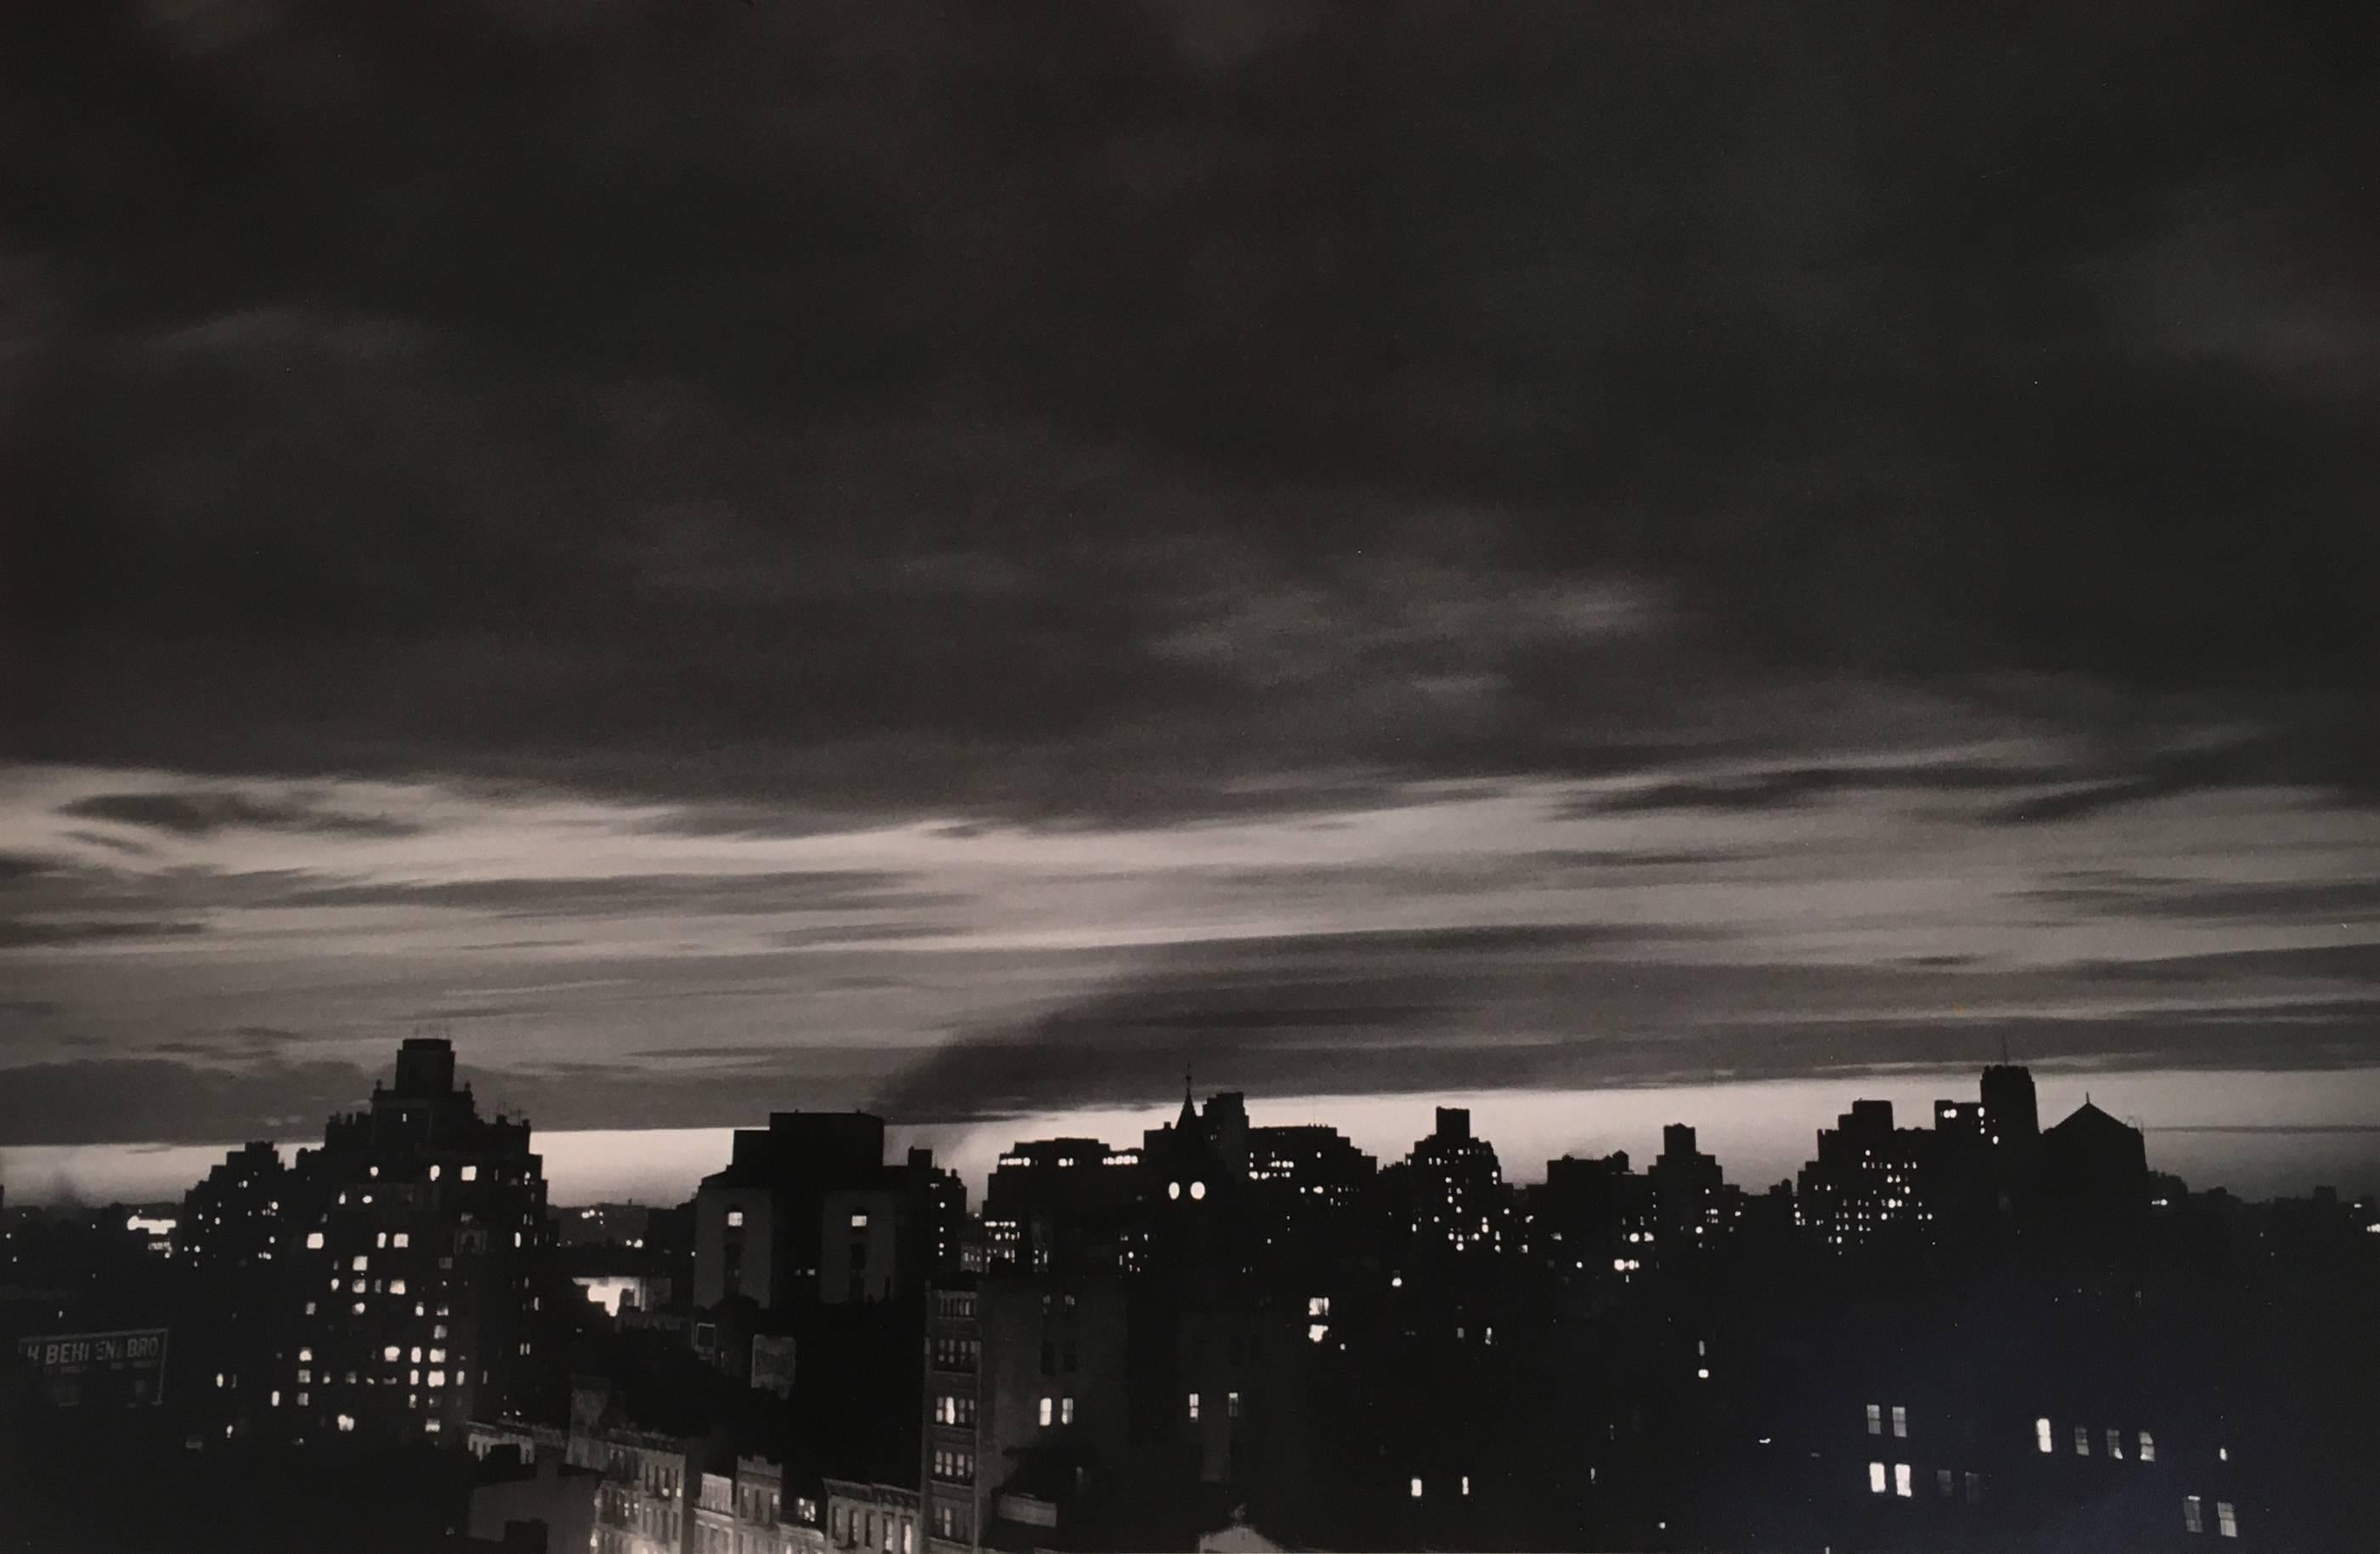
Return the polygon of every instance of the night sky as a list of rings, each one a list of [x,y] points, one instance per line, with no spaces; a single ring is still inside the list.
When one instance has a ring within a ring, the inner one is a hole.
[[[1317,1096],[1427,1099],[1448,1091],[1560,1094],[1590,1139],[1597,1090],[1817,1079],[1798,1137],[1885,1078],[2017,1056],[2182,1127],[2308,1138],[2304,1171],[2380,1180],[2380,13],[2366,4],[1605,5],[1594,0],[13,0],[0,34],[0,1147],[304,1137],[362,1096],[406,1034],[449,1033],[482,1088],[552,1130],[726,1126],[799,1104],[939,1125],[1162,1103],[1184,1074],[1297,1111]]]

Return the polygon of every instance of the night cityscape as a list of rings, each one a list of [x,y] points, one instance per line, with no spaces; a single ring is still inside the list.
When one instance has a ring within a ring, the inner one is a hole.
[[[1519,1185],[1464,1110],[1445,1107],[1403,1159],[1381,1163],[1327,1124],[1262,1125],[1238,1093],[1184,1094],[1178,1117],[1126,1145],[1076,1136],[1016,1141],[977,1203],[927,1148],[888,1157],[885,1120],[861,1111],[772,1112],[681,1205],[551,1207],[528,1122],[481,1113],[444,1037],[407,1038],[365,1111],[329,1119],[319,1147],[234,1149],[176,1205],[8,1214],[0,1269],[12,1548],[142,1548],[164,1500],[196,1548],[578,1550],[614,1554],[1334,1548],[2305,1548],[2353,1547],[2367,1512],[2338,1447],[2380,1429],[2379,1202],[2331,1193],[2253,1205],[2154,1171],[2141,1132],[2093,1105],[2044,1120],[2026,1068],[1997,1063],[1912,1127],[1885,1101],[1852,1100],[1794,1180],[1747,1187],[1674,1123],[1654,1159],[1561,1157]]]
[[[2380,11],[2373,0],[2095,0],[2085,6],[1792,0],[0,0],[0,1554],[2363,1554],[2380,1536],[2362,1472],[2380,1437]]]

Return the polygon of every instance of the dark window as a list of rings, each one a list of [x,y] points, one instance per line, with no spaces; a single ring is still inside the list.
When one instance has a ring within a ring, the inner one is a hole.
[[[1042,1374],[1047,1375],[1055,1374],[1057,1366],[1056,1344],[1046,1342],[1041,1345],[1040,1355],[1040,1369]]]

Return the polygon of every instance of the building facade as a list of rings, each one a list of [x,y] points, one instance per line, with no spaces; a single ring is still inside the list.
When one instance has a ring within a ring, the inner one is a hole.
[[[286,1201],[293,1209],[278,1256],[285,1260],[286,1347],[273,1395],[299,1438],[354,1433],[385,1440],[443,1437],[458,1442],[467,1420],[509,1414],[534,1364],[534,1330],[552,1236],[544,1182],[527,1121],[480,1116],[468,1088],[455,1086],[454,1050],[443,1038],[415,1038],[403,1043],[394,1083],[375,1087],[368,1111],[332,1119],[321,1148],[300,1152]]]

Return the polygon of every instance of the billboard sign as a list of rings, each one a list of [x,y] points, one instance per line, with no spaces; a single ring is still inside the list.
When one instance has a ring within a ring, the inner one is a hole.
[[[43,1398],[54,1407],[152,1407],[163,1403],[167,1329],[148,1329],[93,1333],[41,1335],[18,1340],[18,1354],[38,1375]]]

